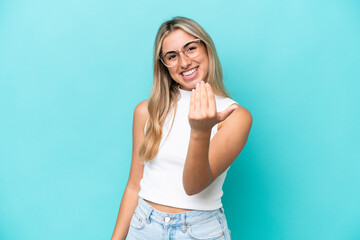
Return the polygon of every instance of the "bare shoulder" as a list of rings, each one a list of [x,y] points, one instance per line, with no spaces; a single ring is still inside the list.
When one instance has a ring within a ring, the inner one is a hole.
[[[148,107],[147,109],[148,104],[148,100],[144,100],[142,101],[138,104],[137,105],[135,108],[134,115],[138,115],[143,117],[147,117],[149,115],[148,112]]]
[[[244,107],[235,103],[231,105],[236,105],[237,107],[221,124],[218,129],[218,131],[221,127],[225,127],[235,129],[241,128],[242,131],[246,130],[249,131],[251,127],[253,120],[252,116],[249,110],[248,110]]]
[[[148,107],[148,100],[143,100],[135,107],[134,114],[134,123],[135,121],[140,124],[144,126],[149,116],[148,110],[147,105]]]
[[[233,112],[231,115],[235,115],[232,117],[239,121],[244,122],[252,122],[253,119],[251,114],[249,110],[244,107],[237,104],[233,104],[236,105],[237,105],[237,107]]]

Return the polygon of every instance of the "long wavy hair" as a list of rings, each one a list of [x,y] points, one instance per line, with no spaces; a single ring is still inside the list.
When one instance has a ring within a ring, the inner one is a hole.
[[[209,67],[207,75],[204,81],[209,83],[212,87],[214,94],[225,97],[230,97],[230,95],[223,83],[222,68],[213,41],[207,32],[197,23],[189,18],[181,17],[174,17],[174,18],[163,23],[160,27],[157,33],[154,45],[153,53],[154,73],[153,85],[148,102],[148,106],[149,118],[147,122],[145,135],[140,145],[139,154],[140,159],[146,162],[152,160],[158,152],[162,136],[162,127],[169,113],[174,109],[174,118],[176,113],[177,102],[180,95],[179,84],[172,79],[168,70],[167,67],[162,64],[159,58],[164,38],[177,29],[181,29],[199,39],[203,42],[206,48],[209,60]]]

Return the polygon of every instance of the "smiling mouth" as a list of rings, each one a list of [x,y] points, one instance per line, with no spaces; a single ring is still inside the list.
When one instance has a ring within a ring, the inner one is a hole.
[[[182,74],[182,75],[187,77],[188,76],[189,76],[195,72],[198,68],[197,66],[196,68],[194,68],[188,71],[180,73]]]
[[[196,67],[187,71],[181,73],[182,78],[185,80],[191,80],[195,78],[198,74],[199,73],[198,69],[199,71],[199,66]]]

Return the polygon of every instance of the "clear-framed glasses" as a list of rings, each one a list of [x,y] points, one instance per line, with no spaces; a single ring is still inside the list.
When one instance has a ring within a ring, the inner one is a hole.
[[[166,67],[173,67],[177,65],[179,61],[180,56],[180,52],[181,52],[186,56],[190,58],[192,58],[197,57],[200,53],[201,44],[201,40],[199,39],[195,39],[186,43],[181,49],[177,50],[172,50],[162,54],[158,57]]]

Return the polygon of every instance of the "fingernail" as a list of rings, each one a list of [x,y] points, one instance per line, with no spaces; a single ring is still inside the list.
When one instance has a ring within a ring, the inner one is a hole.
[[[204,85],[204,81],[201,81],[201,85]]]
[[[196,85],[197,89],[199,87],[199,83],[197,83]]]
[[[208,82],[204,85],[209,86],[210,86],[210,84]]]

